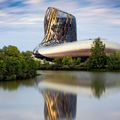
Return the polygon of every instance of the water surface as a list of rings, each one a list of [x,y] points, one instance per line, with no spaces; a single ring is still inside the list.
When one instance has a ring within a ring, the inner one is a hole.
[[[0,120],[67,120],[65,119],[72,120],[120,120],[120,103],[119,105],[120,99],[120,73],[100,72],[90,72],[70,71],[37,71],[42,75],[36,76],[38,77],[32,80],[17,81],[7,82],[0,82]]]

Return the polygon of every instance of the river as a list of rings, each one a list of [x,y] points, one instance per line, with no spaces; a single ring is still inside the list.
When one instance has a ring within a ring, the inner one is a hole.
[[[120,73],[108,72],[91,72],[71,71],[37,71],[40,75],[35,78],[36,79],[18,81],[2,82],[0,82],[0,120],[120,120]]]

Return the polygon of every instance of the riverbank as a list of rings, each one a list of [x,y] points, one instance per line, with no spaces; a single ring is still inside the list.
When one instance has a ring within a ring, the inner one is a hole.
[[[91,72],[89,71],[100,72],[120,72],[120,70],[111,70],[107,68],[105,69],[90,69],[86,66],[82,64],[83,65],[57,65],[51,64],[47,65],[47,66],[43,64],[42,66],[41,64],[38,70],[48,70],[61,71],[87,71]]]

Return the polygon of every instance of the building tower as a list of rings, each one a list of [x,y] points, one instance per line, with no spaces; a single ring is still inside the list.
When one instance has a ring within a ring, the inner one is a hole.
[[[73,15],[62,11],[52,7],[49,7],[46,12],[44,20],[44,38],[42,42],[40,44],[43,46],[52,46],[58,44],[60,44],[66,42],[72,42],[77,40],[76,25],[76,19]]]

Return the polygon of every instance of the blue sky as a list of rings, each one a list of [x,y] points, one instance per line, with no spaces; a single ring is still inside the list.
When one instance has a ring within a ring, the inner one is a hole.
[[[76,16],[77,22],[77,39],[79,40],[92,38],[99,37],[107,39],[107,40],[120,43],[120,0],[0,0],[0,48],[4,46],[5,45],[16,45],[19,49],[23,51],[26,50],[33,50],[42,40],[44,36],[44,17],[47,7],[52,6],[71,13]]]

